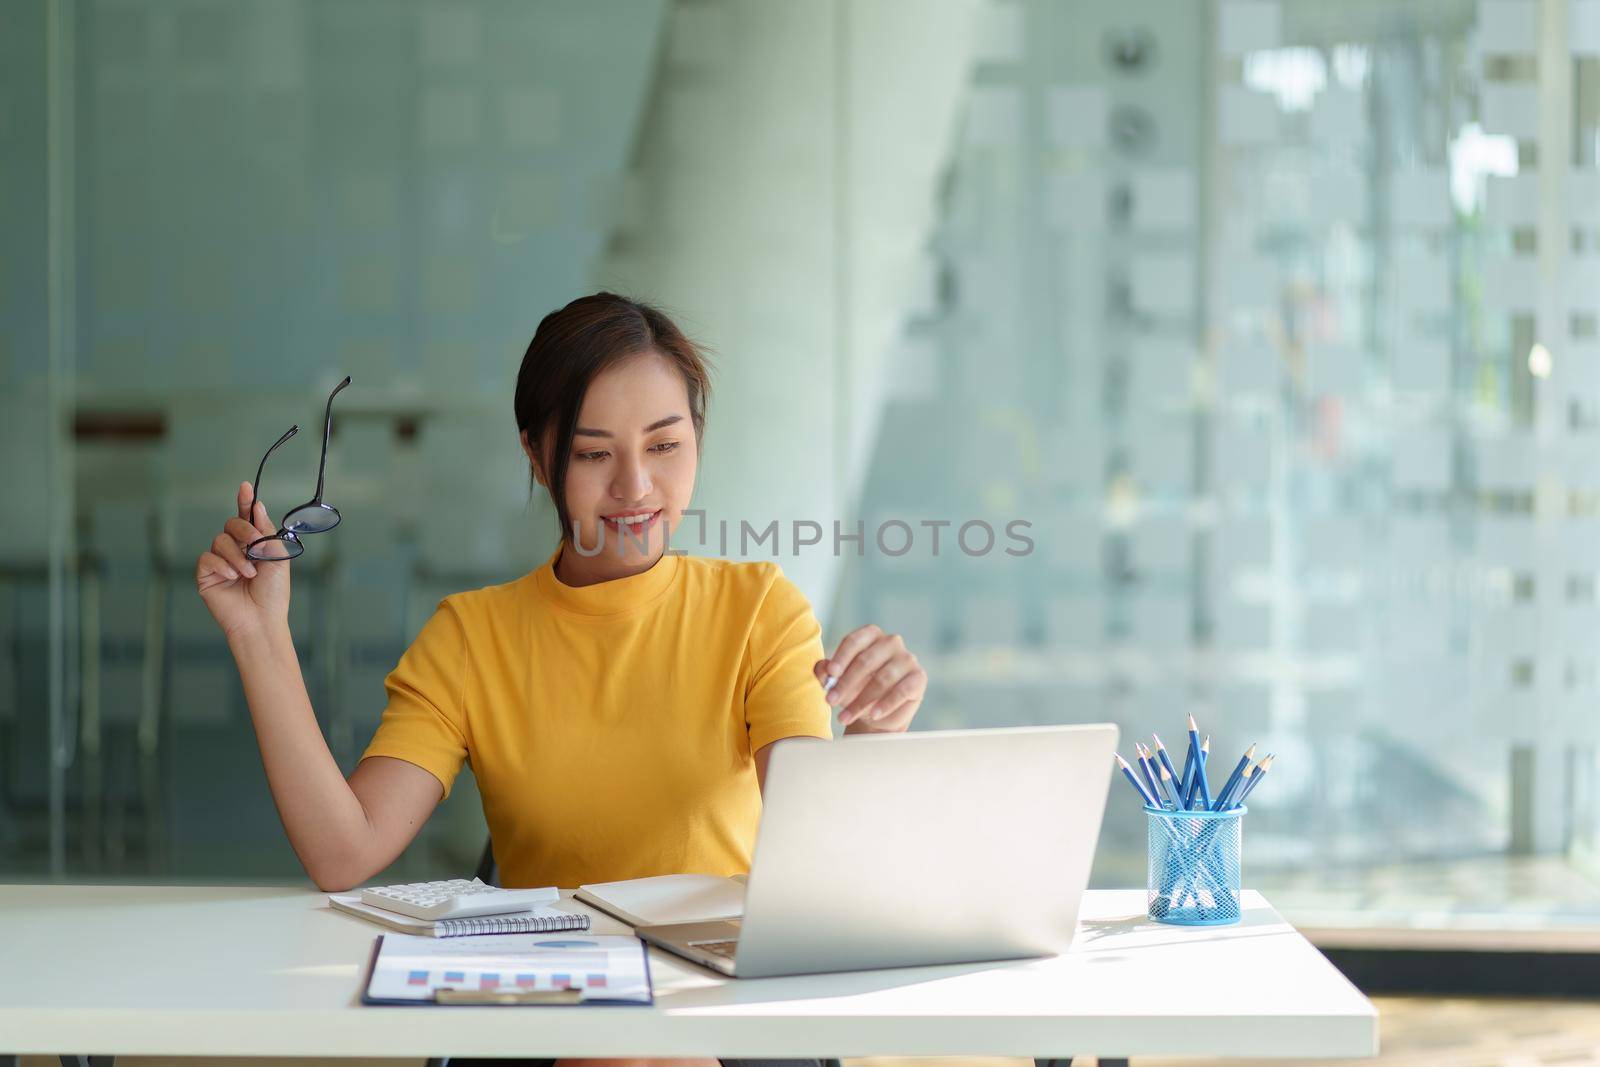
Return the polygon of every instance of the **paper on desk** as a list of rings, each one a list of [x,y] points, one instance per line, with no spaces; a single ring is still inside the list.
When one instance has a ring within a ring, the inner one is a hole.
[[[479,991],[580,990],[585,1001],[651,1003],[652,995],[643,943],[631,936],[572,934],[526,934],[486,935],[447,940],[404,934],[385,934],[367,985],[367,1000],[431,1002],[436,989],[447,988]]]

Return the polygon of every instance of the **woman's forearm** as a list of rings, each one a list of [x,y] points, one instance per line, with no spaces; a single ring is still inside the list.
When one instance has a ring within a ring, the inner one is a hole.
[[[364,879],[371,873],[362,869],[374,837],[367,813],[338,766],[317,723],[287,625],[281,624],[229,638],[229,647],[236,661],[259,745],[268,784],[289,840],[307,873],[321,888],[340,888]]]

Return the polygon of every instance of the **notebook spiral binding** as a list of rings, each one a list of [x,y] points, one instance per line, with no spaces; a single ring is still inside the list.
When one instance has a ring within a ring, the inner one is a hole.
[[[435,921],[441,936],[457,936],[473,934],[485,934],[587,930],[590,924],[588,915],[570,913],[551,917],[522,915],[470,917]]]

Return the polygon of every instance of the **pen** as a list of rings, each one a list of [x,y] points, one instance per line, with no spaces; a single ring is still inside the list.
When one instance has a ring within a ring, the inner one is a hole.
[[[1122,772],[1129,782],[1138,792],[1143,800],[1151,806],[1160,807],[1161,805],[1155,801],[1155,798],[1148,794],[1144,786],[1139,780],[1126,760],[1118,753],[1114,753],[1114,757]]]
[[[837,685],[838,678],[834,676],[828,676],[823,685],[823,690],[825,694],[833,689]]]
[[[1159,735],[1152,734],[1155,741],[1157,758],[1163,769],[1163,781],[1170,777],[1173,783],[1175,806],[1181,810],[1187,810],[1181,792],[1177,792],[1177,784],[1180,778]]]
[[[1256,751],[1256,744],[1252,743],[1233,770],[1213,803],[1211,810],[1216,811],[1224,810],[1227,806],[1229,798],[1240,782]]]
[[[1274,758],[1274,754],[1269,753],[1255,768],[1256,773],[1252,776],[1251,780],[1240,792],[1237,800],[1233,806],[1241,806],[1252,791],[1266,775]]]

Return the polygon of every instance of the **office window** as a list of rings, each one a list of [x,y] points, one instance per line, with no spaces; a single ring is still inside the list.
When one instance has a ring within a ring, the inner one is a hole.
[[[688,549],[772,559],[736,531],[780,521],[783,568],[812,597],[831,641],[866,620],[905,634],[933,678],[919,728],[1113,719],[1130,739],[1198,717],[1228,762],[1252,741],[1279,757],[1245,827],[1246,874],[1296,919],[1381,925],[1456,921],[1482,910],[1525,924],[1591,921],[1596,914],[1600,518],[1600,20],[1592,0],[1332,5],[1314,0],[813,4],[658,0],[603,5],[405,2],[182,7],[138,0],[81,0],[68,16],[25,2],[0,37],[0,488],[17,506],[0,530],[0,830],[6,876],[298,877],[261,776],[237,675],[189,577],[233,489],[287,424],[315,425],[331,382],[354,375],[329,463],[329,493],[347,523],[297,574],[292,623],[318,715],[341,762],[355,760],[383,707],[382,679],[441,595],[522,575],[553,547],[549,506],[529,493],[509,403],[517,360],[543,313],[601,286],[661,302],[713,350],[718,369],[697,501],[735,532]],[[462,873],[482,838],[468,777],[389,881]],[[1101,885],[1142,882],[1144,834],[1130,796],[1112,796],[1096,876]],[[269,500],[310,495],[315,449],[293,448],[267,471]],[[789,551],[798,520],[820,524],[818,548]],[[832,523],[865,536],[833,551]]]

